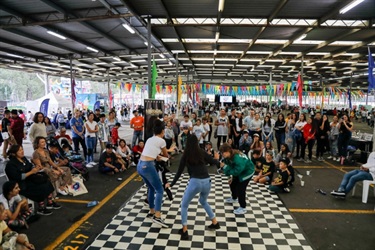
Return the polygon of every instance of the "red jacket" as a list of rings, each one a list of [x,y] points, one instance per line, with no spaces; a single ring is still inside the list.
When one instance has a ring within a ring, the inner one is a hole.
[[[303,128],[303,134],[305,141],[306,145],[308,141],[312,139],[315,139],[315,131],[312,131],[312,124],[308,124],[308,122]]]
[[[111,131],[112,144],[115,145],[117,145],[120,138],[119,137],[118,132],[118,128],[114,127],[113,127]]]

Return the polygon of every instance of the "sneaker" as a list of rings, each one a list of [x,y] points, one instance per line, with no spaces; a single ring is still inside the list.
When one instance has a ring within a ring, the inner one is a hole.
[[[328,155],[327,159],[331,159],[335,157],[329,156]]]
[[[86,164],[87,169],[88,168],[93,168],[95,166],[90,163],[92,162]]]
[[[336,161],[339,162],[340,162],[340,157],[337,157]]]
[[[168,228],[169,227],[164,221],[162,218],[159,218],[154,215],[153,218],[153,222],[160,225],[161,226],[165,228]]]
[[[181,240],[189,240],[189,238],[188,231],[183,232],[183,229],[181,229],[180,228],[179,233],[181,236]]]
[[[318,161],[324,161],[324,158],[322,157],[318,157]]]
[[[54,213],[46,208],[40,208],[39,210],[38,208],[37,214],[45,216],[52,215],[50,214]]]
[[[298,162],[303,162],[305,160],[302,158],[297,159]]]
[[[333,157],[332,160],[335,161],[336,161],[336,157]]]
[[[305,160],[305,163],[311,163],[313,162],[309,159]]]
[[[130,165],[130,167],[135,167],[136,165],[133,161]]]
[[[90,162],[89,164],[95,166],[99,164],[95,162]]]
[[[58,189],[57,192],[58,193],[64,196],[67,196],[69,194],[64,190],[62,190]]]
[[[290,193],[290,189],[286,187],[285,189],[284,187],[284,192],[286,193]]]
[[[245,214],[247,211],[245,208],[239,207],[233,211],[233,213],[238,215]]]
[[[220,229],[220,226],[218,222],[216,224],[212,224],[207,227],[209,230],[213,230]]]
[[[56,210],[61,208],[61,205],[58,204],[54,202],[51,203],[53,204],[47,204],[46,207],[48,209],[55,209]]]
[[[226,199],[225,199],[224,203],[232,203],[230,204],[234,203],[237,203],[238,201],[238,199],[228,198]]]
[[[149,205],[149,203],[147,199],[144,199],[143,202],[144,205],[147,206]]]
[[[345,197],[346,195],[347,194],[343,191],[337,191],[333,190],[330,194],[334,196],[336,196]]]
[[[148,213],[146,216],[147,219],[153,219],[154,215],[153,213]]]

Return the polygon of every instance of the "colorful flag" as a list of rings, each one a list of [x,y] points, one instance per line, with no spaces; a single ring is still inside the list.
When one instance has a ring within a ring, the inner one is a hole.
[[[156,81],[158,76],[156,63],[154,59],[153,61],[152,69],[151,86],[151,99],[155,99],[156,89]]]
[[[178,77],[178,89],[177,102],[177,106],[180,107],[181,98],[182,92],[182,87],[181,89],[182,83],[182,79],[180,75]]]
[[[111,109],[113,106],[113,97],[111,89],[109,89],[109,108]]]
[[[299,106],[302,107],[302,100],[303,84],[301,78],[300,72],[298,75],[297,84],[298,92]]]
[[[369,46],[368,49],[368,80],[369,84],[368,89],[369,92],[373,89],[375,88],[375,80],[373,71],[374,69],[374,60],[371,53]]]

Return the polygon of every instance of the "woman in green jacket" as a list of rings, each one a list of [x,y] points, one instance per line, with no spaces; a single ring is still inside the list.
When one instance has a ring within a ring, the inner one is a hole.
[[[234,210],[234,214],[244,214],[247,212],[246,207],[246,189],[255,171],[254,166],[251,160],[249,160],[247,156],[239,151],[233,149],[230,145],[225,143],[220,147],[220,151],[224,159],[221,164],[224,174],[231,177],[229,181],[232,197],[225,200],[225,203],[234,203],[239,202],[240,205],[241,206]]]

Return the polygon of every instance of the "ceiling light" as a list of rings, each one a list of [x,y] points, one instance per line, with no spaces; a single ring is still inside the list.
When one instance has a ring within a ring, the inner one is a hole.
[[[136,64],[130,63],[130,66],[136,68],[134,67],[139,67],[135,65]]]
[[[215,39],[217,42],[219,40],[220,32],[216,32]]]
[[[162,38],[164,39],[161,39],[164,43],[171,42],[169,43],[174,42],[178,42],[180,41],[176,38]]]
[[[158,54],[160,55],[160,57],[164,59],[165,57],[166,56],[162,53]]]
[[[7,65],[10,67],[14,68],[23,69],[24,67],[17,65]]]
[[[51,31],[48,30],[47,33],[54,36],[64,40],[68,39],[66,37],[55,32]]]
[[[97,53],[99,52],[97,49],[87,46],[86,49],[90,50]]]
[[[136,33],[135,32],[134,29],[127,24],[125,23],[123,23],[122,26],[132,34]]]
[[[224,8],[225,0],[219,0],[218,10],[219,12],[223,12]]]
[[[344,7],[345,8],[340,9],[339,13],[342,14],[343,14],[355,7],[364,1],[365,0],[355,0],[353,1]]]
[[[20,58],[24,58],[24,57],[19,55],[8,53],[5,54],[12,57]]]
[[[214,50],[214,54],[216,57],[217,53],[217,49]]]
[[[113,57],[113,59],[117,61],[121,61],[121,59],[117,57]]]
[[[173,65],[171,61],[169,61],[169,65],[173,66],[171,65]]]

